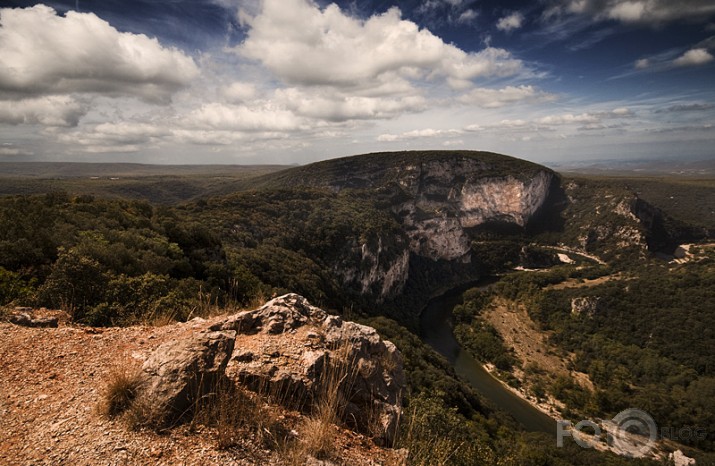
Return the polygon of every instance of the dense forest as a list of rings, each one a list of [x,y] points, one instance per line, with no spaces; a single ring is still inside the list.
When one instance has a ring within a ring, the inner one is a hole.
[[[651,464],[572,446],[559,450],[547,436],[522,432],[513,419],[489,406],[455,374],[447,362],[421,341],[409,316],[415,317],[432,293],[487,274],[503,274],[518,265],[552,267],[550,272],[507,273],[488,293],[468,292],[463,306],[455,310],[456,332],[468,350],[506,373],[520,364],[495,330],[479,317],[481,308],[495,295],[528,304],[529,316],[550,334],[553,346],[576,355],[574,367],[590,376],[597,390],[588,394],[566,383],[543,387],[568,405],[570,413],[606,417],[628,406],[639,406],[653,414],[660,426],[715,425],[715,340],[711,330],[715,305],[715,267],[712,255],[676,267],[653,256],[644,242],[623,247],[602,241],[588,250],[609,260],[608,266],[584,259],[577,264],[557,266],[553,248],[563,243],[577,248],[584,229],[594,222],[621,228],[627,221],[608,212],[589,211],[602,189],[631,195],[621,181],[565,180],[566,195],[580,200],[558,214],[573,220],[561,230],[474,230],[472,250],[476,259],[469,267],[434,263],[414,271],[403,293],[411,295],[382,303],[342,284],[334,264],[359,269],[366,265],[344,254],[347,248],[394,238],[395,243],[379,244],[387,261],[402,248],[399,223],[386,205],[394,201],[395,191],[359,187],[337,191],[321,186],[290,186],[298,172],[280,179],[282,187],[266,186],[266,176],[242,185],[241,191],[179,203],[91,194],[91,189],[0,196],[0,303],[4,313],[19,305],[67,310],[76,324],[98,326],[155,325],[254,305],[282,292],[298,292],[316,304],[376,328],[384,337],[394,342],[404,355],[409,387],[405,410],[413,418],[410,449],[422,449],[434,464],[447,455],[450,464]],[[663,226],[670,239],[684,232],[696,236],[711,226],[706,220],[687,223],[692,215],[682,211],[676,216],[663,215]],[[550,284],[608,275],[620,271],[624,278],[588,288],[549,289]],[[599,296],[597,313],[572,315],[572,297]],[[712,432],[705,438],[682,442],[707,451],[714,449]],[[688,188],[682,196],[695,196]]]

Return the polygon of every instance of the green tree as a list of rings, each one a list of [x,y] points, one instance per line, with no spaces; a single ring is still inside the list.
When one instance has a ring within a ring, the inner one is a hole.
[[[66,250],[60,247],[58,259],[53,266],[49,276],[41,288],[40,293],[41,301],[48,306],[60,308],[70,313],[75,320],[82,321],[87,311],[92,307],[104,301],[106,287],[109,277],[99,263],[94,259],[84,256],[74,249]]]

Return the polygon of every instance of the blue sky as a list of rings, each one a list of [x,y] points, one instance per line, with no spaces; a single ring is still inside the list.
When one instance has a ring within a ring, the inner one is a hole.
[[[0,1],[0,160],[117,161],[156,163],[303,163],[334,157],[382,150],[441,149],[489,150],[547,163],[654,158],[715,159],[715,0],[555,0],[527,1],[407,0],[402,1],[244,0],[75,0],[46,2]]]

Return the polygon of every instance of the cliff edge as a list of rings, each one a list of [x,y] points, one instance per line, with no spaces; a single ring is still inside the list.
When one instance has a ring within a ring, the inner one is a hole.
[[[187,464],[224,465],[281,464],[402,464],[404,452],[379,446],[392,444],[401,410],[401,397],[405,382],[401,354],[391,343],[382,340],[372,328],[341,319],[309,304],[303,297],[290,293],[249,311],[157,327],[96,328],[71,326],[62,321],[57,328],[25,327],[0,321],[0,417],[0,464],[134,464],[138,465]]]

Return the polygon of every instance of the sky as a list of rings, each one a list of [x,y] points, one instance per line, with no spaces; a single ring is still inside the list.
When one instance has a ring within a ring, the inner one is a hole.
[[[0,161],[45,161],[132,162],[168,164],[298,164],[367,152],[420,149],[461,149],[494,151],[542,163],[558,164],[597,160],[670,159],[715,159],[715,0],[358,0],[333,2],[321,0],[81,0],[36,2],[0,0]]]

